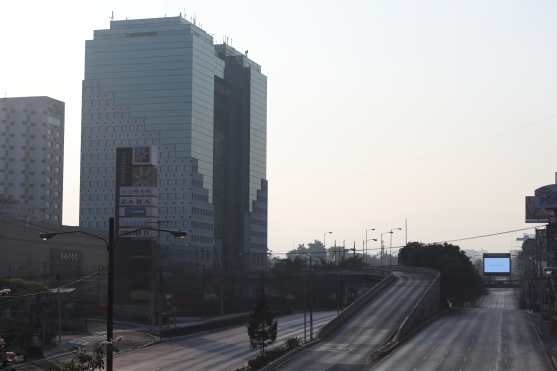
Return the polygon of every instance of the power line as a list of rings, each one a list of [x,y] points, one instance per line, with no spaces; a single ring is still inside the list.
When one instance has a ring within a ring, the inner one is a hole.
[[[448,243],[462,241],[476,239],[501,235],[512,233],[530,230],[538,228],[536,227],[525,227],[527,228],[522,228],[511,230],[500,232],[488,234],[480,235],[455,239],[451,240],[447,240],[436,242],[434,243]]]
[[[430,244],[440,244],[464,241],[483,238],[496,236],[513,233],[530,230],[535,230],[538,227],[531,227],[521,228],[510,230],[499,232],[488,234],[478,235],[448,240],[444,240],[435,242],[431,242]],[[404,245],[402,246],[393,246],[392,249],[400,249],[405,247]],[[367,250],[379,250],[382,248],[373,248]]]
[[[521,228],[499,232],[487,234],[471,236],[448,240],[443,240],[435,242],[431,242],[431,244],[439,244],[457,242],[483,238],[496,236],[513,233],[524,231],[533,230],[537,229],[539,227],[529,227]],[[384,250],[395,249],[400,249],[406,247],[403,245],[401,246],[383,247]],[[366,251],[371,251],[382,250],[381,246],[376,248],[367,248]],[[272,255],[284,255],[289,254],[298,255],[295,253],[272,253]],[[346,248],[345,250],[349,251],[353,251],[353,248]],[[297,253],[300,255],[310,254],[308,253]],[[356,249],[356,251],[360,251],[363,249]]]

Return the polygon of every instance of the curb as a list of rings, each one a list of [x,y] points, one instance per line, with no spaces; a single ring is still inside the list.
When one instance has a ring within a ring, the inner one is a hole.
[[[535,322],[534,315],[528,312],[526,312],[527,317],[528,315],[530,325],[533,327],[539,341],[544,350],[547,359],[549,364],[550,364],[553,371],[557,371],[557,361],[553,355],[551,353],[546,343],[543,339],[543,335],[538,327]]]

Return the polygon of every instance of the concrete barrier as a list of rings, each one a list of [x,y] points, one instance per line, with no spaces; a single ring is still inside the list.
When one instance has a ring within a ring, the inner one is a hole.
[[[322,327],[318,334],[318,339],[323,339],[333,333],[363,307],[376,297],[386,288],[392,284],[397,279],[390,271],[382,280],[372,287],[363,295],[358,298],[341,312],[338,316],[326,325]]]

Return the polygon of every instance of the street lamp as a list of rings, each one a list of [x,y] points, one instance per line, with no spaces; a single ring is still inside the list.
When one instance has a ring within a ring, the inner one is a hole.
[[[368,238],[368,232],[371,231],[375,231],[375,228],[371,227],[366,227],[365,232],[365,241],[364,254],[363,252],[364,258],[364,264],[368,263],[367,262],[367,244],[369,239]],[[376,239],[373,240],[377,241]]]
[[[393,230],[389,230],[391,231],[383,232],[380,235],[380,265],[383,265],[384,257],[384,241],[383,236],[386,234],[391,234],[391,242],[392,240],[392,234],[394,233]]]
[[[324,232],[323,235],[323,244],[326,249],[326,235],[329,234],[333,234],[333,232],[331,231],[327,232]]]
[[[392,264],[392,239],[394,231],[399,230],[397,231],[402,231],[402,229],[401,227],[398,227],[391,229],[390,233],[390,237],[389,254],[389,263]]]
[[[113,318],[114,296],[114,251],[116,246],[115,239],[115,232],[114,217],[109,217],[109,235],[107,240],[103,237],[87,232],[79,230],[60,232],[50,232],[40,233],[39,237],[44,241],[46,241],[58,235],[71,234],[80,234],[103,241],[108,252],[108,276],[107,283],[108,287],[107,310],[107,336],[106,343],[107,347],[106,366],[106,371],[113,371]],[[148,230],[168,233],[179,239],[183,239],[187,236],[187,232],[169,230],[165,229],[146,227],[141,227],[119,235],[121,237],[133,234],[140,231]]]

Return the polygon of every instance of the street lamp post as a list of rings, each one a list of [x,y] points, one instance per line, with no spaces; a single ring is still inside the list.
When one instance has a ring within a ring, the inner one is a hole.
[[[324,232],[323,235],[323,244],[326,249],[326,235],[328,234],[332,234],[334,233],[330,231],[328,232]]]
[[[368,263],[367,262],[368,239],[368,232],[371,231],[375,231],[375,228],[370,227],[366,227],[365,232],[365,245],[363,255],[364,253],[364,264]]]
[[[380,265],[383,265],[384,257],[384,241],[383,236],[386,234],[391,234],[392,236],[393,231],[391,230],[392,231],[382,232],[380,235]]]
[[[80,234],[103,241],[108,252],[107,293],[107,335],[106,340],[107,344],[106,367],[106,371],[113,371],[113,319],[114,297],[114,251],[116,246],[115,239],[115,230],[114,217],[109,217],[109,230],[108,241],[103,237],[85,231],[77,230],[64,232],[44,233],[40,233],[40,238],[44,241],[48,240],[58,235],[69,234]],[[117,237],[121,237],[141,231],[147,230],[170,233],[175,237],[181,239],[185,238],[187,234],[181,231],[174,231],[165,229],[145,227],[141,227],[123,234]]]
[[[392,264],[392,239],[394,232],[395,231],[397,230],[402,231],[402,229],[401,227],[397,227],[392,229],[391,229],[390,233],[390,237],[389,254],[389,262],[391,266]]]
[[[309,258],[309,289],[310,293],[309,302],[309,310],[310,332],[310,341],[314,340],[313,339],[313,292],[312,271],[312,258],[310,253]]]

